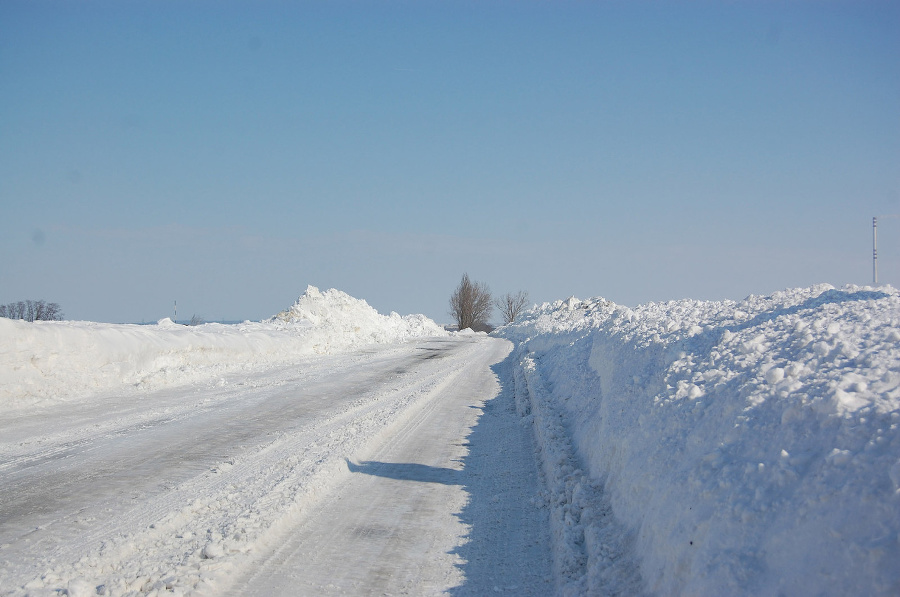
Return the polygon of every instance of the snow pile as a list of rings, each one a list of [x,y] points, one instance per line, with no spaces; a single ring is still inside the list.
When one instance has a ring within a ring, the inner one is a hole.
[[[721,302],[686,300],[628,308],[600,299],[562,301],[537,307],[495,333],[517,342],[519,412],[533,418],[548,482],[558,543],[556,565],[574,593],[602,587],[635,592],[628,565],[617,571],[618,562],[632,554],[640,564],[643,589],[654,593],[712,595],[737,594],[900,594],[900,312],[900,295],[895,289],[821,286]],[[602,523],[604,503],[609,505],[617,521],[611,528]]]
[[[308,286],[306,292],[300,296],[291,308],[276,315],[271,321],[297,325],[309,324],[322,333],[317,334],[320,348],[328,352],[332,346],[346,347],[374,343],[393,343],[417,337],[447,335],[442,328],[424,315],[418,314],[403,317],[392,311],[389,316],[381,315],[363,300],[354,298],[340,290],[332,289],[321,292],[316,287]]]
[[[355,299],[337,290],[320,291],[311,285],[291,309],[266,322],[247,322],[238,325],[206,324],[198,326],[179,326],[166,317],[155,326],[106,324],[90,322],[25,322],[0,318],[0,404],[7,409],[29,405],[48,400],[71,399],[108,389],[129,387],[148,389],[163,385],[204,380],[227,372],[256,370],[274,365],[290,363],[299,356],[318,353],[332,353],[374,343],[402,342],[412,338],[447,334],[438,325],[422,315],[402,317],[393,312],[390,316],[380,315],[363,300]]]

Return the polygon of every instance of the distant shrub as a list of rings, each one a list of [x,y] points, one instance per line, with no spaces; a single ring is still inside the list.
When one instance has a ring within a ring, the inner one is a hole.
[[[490,323],[482,322],[475,322],[471,327],[472,331],[479,332],[491,333],[495,328]]]

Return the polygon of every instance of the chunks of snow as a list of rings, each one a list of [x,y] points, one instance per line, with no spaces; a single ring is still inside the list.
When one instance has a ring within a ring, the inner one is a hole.
[[[147,390],[165,385],[216,379],[226,372],[253,370],[290,362],[303,355],[339,352],[369,344],[400,342],[419,337],[447,335],[442,328],[423,315],[381,315],[364,301],[337,290],[320,291],[311,285],[291,308],[266,321],[227,325],[212,323],[196,326],[179,325],[168,318],[161,319],[156,325],[123,325],[68,321],[31,323],[0,318],[0,404],[6,410],[48,401],[70,400],[108,389]]]
[[[578,454],[575,458],[607,495],[617,522],[633,539],[645,591],[664,594],[895,594],[900,586],[900,369],[900,293],[892,288],[819,285],[736,301],[681,301],[645,304],[630,310],[601,299],[543,304],[494,333],[518,343],[519,358],[534,370],[523,378],[541,378],[544,400],[558,415]],[[518,409],[540,425],[539,405],[526,404]],[[602,575],[603,561],[588,562],[588,575]]]
[[[783,380],[785,376],[785,369],[781,367],[773,367],[767,371],[765,376],[767,381],[770,385],[774,385]]]
[[[842,466],[850,462],[852,455],[849,450],[843,450],[836,448],[827,456],[826,461],[831,464],[837,466]]]
[[[893,483],[895,490],[900,491],[900,459],[891,467],[889,475]]]
[[[90,597],[98,594],[95,586],[84,580],[80,579],[76,579],[69,582],[66,590],[66,594],[69,597]]]

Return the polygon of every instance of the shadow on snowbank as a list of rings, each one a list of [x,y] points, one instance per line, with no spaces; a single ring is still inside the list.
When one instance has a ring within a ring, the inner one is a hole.
[[[447,592],[455,596],[496,594],[545,595],[553,593],[552,558],[550,547],[549,516],[542,490],[531,427],[522,424],[522,418],[516,413],[512,373],[512,354],[491,367],[500,384],[499,394],[485,402],[480,417],[468,437],[468,453],[463,460],[464,467],[461,476],[469,500],[457,517],[470,529],[464,543],[451,552],[464,560],[458,566],[465,576],[465,582]]]

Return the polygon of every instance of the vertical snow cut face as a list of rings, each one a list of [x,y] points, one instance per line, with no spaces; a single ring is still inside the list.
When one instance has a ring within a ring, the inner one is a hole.
[[[447,335],[442,328],[423,315],[380,315],[364,301],[337,290],[320,291],[311,285],[291,308],[266,321],[227,325],[212,323],[195,326],[178,325],[166,318],[153,325],[110,324],[68,321],[31,323],[0,318],[0,406],[7,410],[63,400],[79,399],[104,390],[146,390],[166,385],[208,380],[229,372],[250,371],[291,362],[304,355],[334,353],[370,344],[402,342],[413,338]]]
[[[603,486],[619,522],[636,533],[635,547],[647,590],[663,594],[897,594],[900,590],[900,392],[900,293],[890,287],[834,287],[823,285],[737,301],[677,301],[627,308],[601,299],[560,301],[534,308],[518,322],[497,332],[514,341],[539,369],[552,399],[560,406],[581,463]]]

